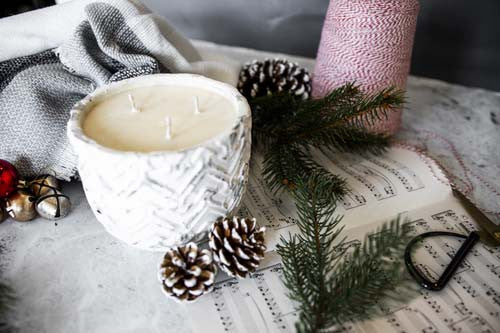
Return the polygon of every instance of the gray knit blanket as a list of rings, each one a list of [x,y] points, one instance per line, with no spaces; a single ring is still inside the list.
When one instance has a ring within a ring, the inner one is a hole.
[[[220,64],[203,62],[197,51],[189,42],[165,22],[150,14],[147,9],[135,1],[117,0],[104,0],[85,4],[81,21],[68,38],[57,48],[0,62],[0,158],[13,162],[24,177],[47,173],[68,180],[77,175],[77,159],[66,138],[66,126],[72,106],[78,101],[98,87],[112,82],[143,75],[174,72],[193,72],[215,77],[222,72],[222,76],[231,75],[223,71],[231,71]]]

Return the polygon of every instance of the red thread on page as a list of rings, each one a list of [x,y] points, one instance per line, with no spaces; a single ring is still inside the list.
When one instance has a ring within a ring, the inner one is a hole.
[[[500,216],[500,211],[492,211],[479,206],[470,195],[474,190],[474,186],[469,175],[477,179],[493,194],[500,197],[500,193],[488,182],[468,168],[462,158],[455,146],[450,141],[436,133],[425,130],[422,130],[418,132],[424,134],[424,139],[427,140],[431,138],[439,140],[445,143],[464,172],[465,180],[453,174],[438,161],[429,155],[427,150],[413,145],[406,142],[396,142],[395,145],[415,152],[419,155],[429,168],[434,177],[440,182],[444,183],[439,177],[434,171],[432,166],[430,165],[429,160],[433,162],[435,165],[443,174],[447,179],[448,183],[445,183],[446,184],[459,191],[469,200],[475,203],[478,208],[483,212],[497,216]],[[464,184],[465,188],[458,187],[457,182]]]

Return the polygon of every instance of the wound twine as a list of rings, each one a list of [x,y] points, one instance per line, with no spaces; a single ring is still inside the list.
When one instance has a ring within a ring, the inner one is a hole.
[[[335,88],[349,82],[354,82],[361,86],[362,90],[369,93],[393,86],[405,90],[410,67],[412,49],[419,7],[419,0],[331,0],[324,23],[313,79],[313,97],[320,97],[325,95]],[[393,134],[399,129],[401,122],[402,109],[389,114],[387,119],[380,120],[371,128],[376,131]]]

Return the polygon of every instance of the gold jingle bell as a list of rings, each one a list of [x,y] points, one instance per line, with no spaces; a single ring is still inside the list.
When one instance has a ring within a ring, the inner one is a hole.
[[[70,211],[71,207],[71,203],[68,197],[57,190],[53,190],[38,198],[35,205],[36,212],[43,218],[50,220],[57,220],[66,216],[67,216]]]
[[[36,198],[28,191],[24,189],[18,189],[8,197],[5,201],[5,210],[11,218],[19,222],[25,222],[34,219],[37,215],[35,208],[35,204]]]
[[[49,193],[54,193],[52,192],[59,189],[59,183],[56,177],[49,175],[43,175],[45,176],[40,176],[36,178],[29,182],[29,187],[36,197],[39,197]]]

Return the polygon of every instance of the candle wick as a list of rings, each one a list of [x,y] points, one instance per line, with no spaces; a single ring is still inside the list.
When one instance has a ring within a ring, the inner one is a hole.
[[[132,113],[139,113],[140,111],[141,110],[137,108],[135,104],[135,102],[133,98],[132,94],[128,94],[128,98],[130,102],[131,106],[131,109]]]
[[[165,124],[166,128],[165,137],[167,141],[170,141],[172,138],[171,127],[171,117],[167,116],[165,119]]]
[[[194,96],[194,112],[195,114],[199,114],[201,113],[199,107],[199,101],[197,96]]]

